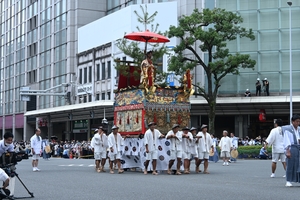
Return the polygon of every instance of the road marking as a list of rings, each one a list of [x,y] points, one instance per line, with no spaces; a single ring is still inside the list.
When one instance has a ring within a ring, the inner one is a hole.
[[[63,167],[69,166],[67,167],[93,167],[96,165],[94,164],[87,165],[85,164],[70,164],[68,165],[57,165]]]

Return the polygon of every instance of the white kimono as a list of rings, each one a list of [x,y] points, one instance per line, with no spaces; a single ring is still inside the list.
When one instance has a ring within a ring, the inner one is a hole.
[[[192,133],[188,132],[188,134],[189,138],[182,138],[182,150],[185,152],[190,153],[192,152],[192,148],[193,138]]]
[[[281,127],[275,127],[277,128],[273,128],[270,133],[266,140],[266,141],[270,147],[272,144],[272,153],[284,153],[284,139],[283,132]]]
[[[201,152],[205,152],[209,153],[209,149],[210,151],[212,144],[213,146],[213,142],[211,137],[209,133],[206,132],[205,136],[203,133],[204,132],[200,132],[196,135],[198,136],[202,136],[202,138],[199,138],[197,145],[198,151]]]
[[[169,139],[171,144],[170,145],[170,150],[174,150],[181,151],[182,149],[182,133],[183,132],[179,131],[176,133],[176,137],[178,138],[171,138]],[[166,139],[169,135],[173,135],[174,134],[173,130],[172,130],[168,132],[166,136]]]
[[[148,145],[148,149],[150,153],[151,152],[158,149],[158,144],[157,142],[160,136],[161,136],[161,132],[159,130],[155,129],[154,128],[154,132],[153,132],[149,129],[145,132],[144,137],[144,144],[145,146]]]
[[[94,148],[94,152],[97,153],[106,152],[106,151],[108,147],[108,139],[106,135],[104,134],[100,135],[98,132],[97,134],[95,134],[91,141],[91,147]]]
[[[112,147],[114,151],[112,152],[109,150],[111,154],[117,154],[117,153],[122,151],[122,147],[124,143],[124,140],[121,136],[119,132],[118,134],[117,132],[116,139],[113,133],[111,133],[108,137],[108,147],[110,148]]]
[[[31,142],[31,148],[34,149],[35,154],[40,154],[42,149],[42,140],[41,136],[37,136],[36,134],[32,136],[30,140]]]
[[[220,141],[219,146],[220,147],[222,152],[230,152],[231,148],[232,148],[232,144],[231,140],[227,135],[226,137],[222,137]]]

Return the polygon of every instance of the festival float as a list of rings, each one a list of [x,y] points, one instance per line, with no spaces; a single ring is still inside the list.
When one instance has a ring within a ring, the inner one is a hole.
[[[115,91],[114,112],[114,124],[119,127],[119,133],[123,135],[137,135],[144,134],[147,128],[147,124],[150,122],[154,122],[157,124],[157,128],[161,133],[166,134],[171,128],[173,124],[178,124],[182,127],[189,126],[190,118],[190,96],[193,92],[192,85],[192,78],[189,69],[183,76],[181,86],[173,87],[168,86],[162,87],[155,83],[155,77],[156,71],[151,59],[151,58],[147,52],[147,57],[139,66],[131,62],[126,62],[126,73],[119,73],[119,78],[118,87]],[[161,35],[147,31],[143,32],[138,32],[125,35],[125,38],[133,40],[146,42],[145,49],[146,50],[147,42],[168,42],[169,39]],[[138,72],[139,76],[134,75],[134,71]]]

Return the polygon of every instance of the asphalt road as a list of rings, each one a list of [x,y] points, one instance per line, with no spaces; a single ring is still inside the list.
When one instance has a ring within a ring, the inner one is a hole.
[[[48,161],[40,160],[39,168],[41,172],[32,172],[31,159],[21,161],[17,166],[17,172],[30,191],[34,193],[34,199],[43,200],[57,199],[60,200],[86,200],[103,199],[107,200],[114,199],[135,199],[144,200],[155,199],[174,200],[178,199],[182,200],[193,199],[220,199],[224,200],[241,199],[287,199],[291,200],[300,198],[300,184],[294,184],[296,187],[288,188],[285,187],[285,178],[282,177],[285,173],[281,164],[278,165],[275,178],[270,178],[271,160],[240,160],[227,166],[222,166],[222,162],[214,163],[209,163],[209,168],[210,174],[197,174],[193,173],[188,175],[167,175],[164,171],[157,176],[149,174],[144,176],[141,172],[137,172],[128,171],[123,174],[96,173],[94,169],[94,160],[90,159],[66,159],[54,158]],[[30,196],[17,179],[16,182],[15,197]],[[192,171],[194,171],[194,165],[192,165]],[[201,167],[203,171],[203,165]]]

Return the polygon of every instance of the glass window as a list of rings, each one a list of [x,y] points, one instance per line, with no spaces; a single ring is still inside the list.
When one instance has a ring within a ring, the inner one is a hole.
[[[233,11],[237,9],[237,5],[236,1],[230,0],[218,0],[217,3],[217,7],[223,8],[227,10],[228,11]],[[240,0],[241,3],[239,4],[241,5],[244,3],[241,1],[246,1],[244,2],[248,3],[248,0]]]
[[[279,17],[278,10],[274,11],[269,11],[270,10],[266,11],[261,11],[260,14],[260,29],[264,30],[265,29],[278,29],[279,27]]]
[[[66,0],[62,0],[60,1],[56,4],[55,5],[55,16],[58,16],[63,13],[66,12],[67,8],[66,9],[67,4],[66,6]]]
[[[212,9],[216,8],[215,7],[215,1],[207,0],[205,0],[205,8]],[[158,2],[166,2],[169,0],[161,0]]]
[[[55,48],[55,61],[58,61],[66,58],[66,45],[62,45],[60,46]]]
[[[103,62],[102,65],[102,80],[105,80],[106,78],[105,69],[106,71],[105,66],[105,62]]]
[[[278,43],[279,38],[279,34],[278,31],[274,31],[270,32],[271,31],[266,31],[264,32],[260,32],[260,39],[262,42],[260,44],[260,49],[263,50],[278,50],[279,46],[279,41]]]
[[[55,34],[55,45],[57,46],[63,44],[67,42],[67,29],[63,29],[65,30],[62,30],[59,32]]]
[[[66,61],[64,60],[56,63],[55,64],[55,76],[57,76],[62,75],[66,73]]]
[[[87,68],[85,66],[84,71],[84,76],[83,74],[84,81],[83,82],[84,84],[87,83]]]
[[[100,64],[98,64],[96,65],[97,71],[97,81],[101,80],[100,79]]]
[[[278,3],[278,1],[270,0],[262,0],[264,1],[259,1],[260,5],[261,10],[262,9],[267,8],[265,9],[271,8],[275,8],[279,6]]]
[[[82,69],[79,69],[79,74],[78,81],[81,85],[82,83]]]
[[[243,19],[243,24],[242,22],[241,26],[248,29],[250,28],[254,30],[257,30],[258,28],[258,15],[256,10],[254,11],[241,11],[240,14]]]
[[[278,51],[276,52],[268,52],[266,53],[264,52],[260,54],[260,58],[261,63],[257,63],[260,65],[260,70],[263,71],[268,71],[270,72],[275,71],[279,71],[279,55]]]
[[[111,61],[108,61],[107,64],[107,78],[110,79],[111,77]]]
[[[101,100],[105,100],[105,93],[103,93],[105,92],[101,93]]]
[[[258,47],[258,45],[257,32],[254,33],[256,39],[254,40],[253,41],[248,38],[240,38],[240,51],[257,51]],[[233,50],[230,48],[231,51],[237,51],[237,49]],[[235,41],[231,41],[231,42],[235,42],[236,44],[236,39]]]
[[[92,68],[93,67],[89,66],[89,77],[88,82],[91,83],[92,81]]]
[[[61,29],[63,29],[67,27],[67,15],[66,13],[64,14],[59,16],[55,18],[55,31],[57,31]]]

